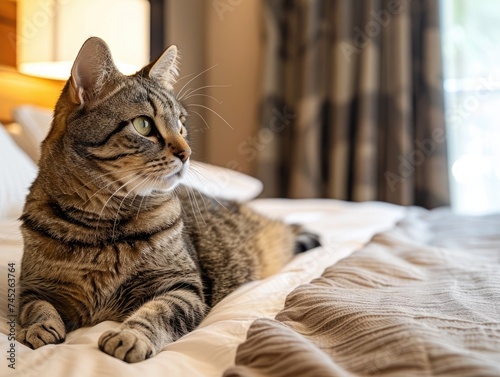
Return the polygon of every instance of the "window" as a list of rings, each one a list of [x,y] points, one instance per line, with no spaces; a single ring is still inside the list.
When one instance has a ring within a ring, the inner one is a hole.
[[[444,67],[444,83],[448,140],[452,207],[459,212],[476,214],[500,211],[500,0],[442,0],[442,32]]]

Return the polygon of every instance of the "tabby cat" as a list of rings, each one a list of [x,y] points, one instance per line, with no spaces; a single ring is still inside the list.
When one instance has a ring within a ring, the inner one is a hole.
[[[105,332],[98,341],[99,348],[106,353],[127,362],[136,362],[152,357],[168,344],[195,328],[210,308],[243,283],[273,274],[292,258],[295,252],[318,245],[318,239],[300,229],[259,215],[244,205],[234,202],[205,196],[180,184],[188,169],[191,150],[187,141],[186,112],[172,90],[177,74],[177,48],[171,45],[157,60],[130,77],[121,74],[114,65],[108,46],[100,38],[92,37],[84,43],[74,63],[71,74],[56,105],[51,130],[43,143],[38,176],[31,187],[21,219],[24,245],[20,282],[19,341],[35,349],[44,345],[64,342],[67,332],[107,320],[123,322],[118,329]]]

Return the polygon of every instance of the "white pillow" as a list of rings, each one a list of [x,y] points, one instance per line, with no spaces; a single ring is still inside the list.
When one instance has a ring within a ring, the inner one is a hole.
[[[263,184],[260,180],[236,171],[196,161],[191,161],[191,166],[184,180],[185,184],[195,188],[207,195],[240,201],[247,201],[255,198],[262,192]]]
[[[28,105],[24,105],[15,108],[12,115],[15,122],[20,126],[16,128],[16,132],[10,132],[16,142],[33,161],[38,162],[40,155],[40,143],[44,140],[50,129],[50,127],[53,116],[52,110]]]
[[[30,185],[37,175],[37,170],[36,166],[30,158],[16,145],[2,125],[0,123],[0,218],[18,218],[21,214],[25,199]]]
[[[263,185],[260,180],[236,171],[200,162],[191,161],[191,168],[189,173],[185,180],[186,184],[196,188],[210,196],[216,196],[228,199],[243,201],[251,200],[259,195],[263,189]],[[26,105],[15,108],[13,112],[13,117],[19,126],[16,132],[11,132],[12,136],[23,150],[36,162],[39,160],[40,150],[40,145],[43,140],[49,131],[53,115],[51,110],[32,106]]]

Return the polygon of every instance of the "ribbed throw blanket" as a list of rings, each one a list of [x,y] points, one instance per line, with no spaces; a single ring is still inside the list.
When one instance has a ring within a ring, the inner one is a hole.
[[[247,339],[238,349],[234,367],[226,371],[224,377],[237,376],[260,377],[325,376],[500,376],[500,216],[474,217],[460,217],[443,210],[431,211],[410,208],[408,217],[392,230],[374,237],[366,247],[347,258],[326,269],[322,277],[295,289],[287,298],[284,309],[273,320],[263,319],[254,322],[248,332]]]

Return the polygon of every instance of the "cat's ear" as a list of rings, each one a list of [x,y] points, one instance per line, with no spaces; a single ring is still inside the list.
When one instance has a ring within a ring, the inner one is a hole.
[[[146,68],[147,73],[149,78],[160,80],[167,89],[172,90],[175,83],[179,74],[178,64],[179,62],[179,54],[176,45],[172,45],[166,49],[158,59],[148,66]]]
[[[110,79],[120,74],[113,61],[109,47],[103,40],[97,37],[91,37],[84,42],[72,67],[70,81],[70,97],[71,101],[77,104],[83,105],[99,98],[106,94],[110,89],[109,87]]]

